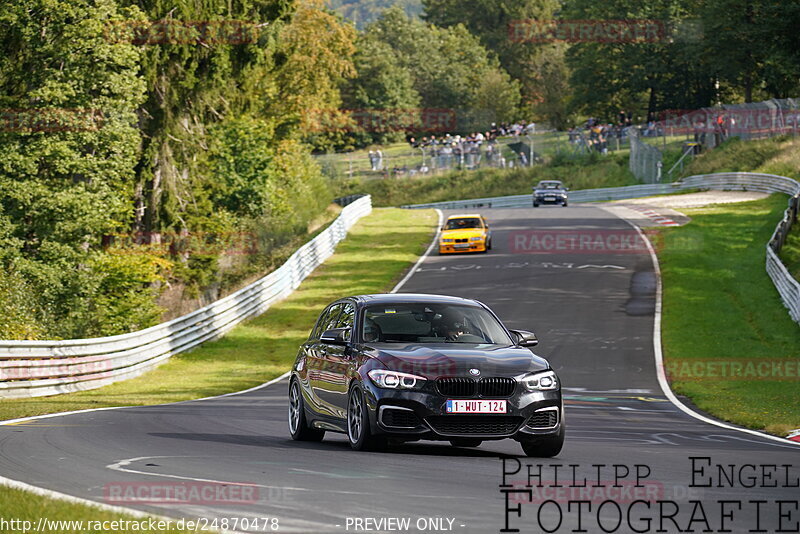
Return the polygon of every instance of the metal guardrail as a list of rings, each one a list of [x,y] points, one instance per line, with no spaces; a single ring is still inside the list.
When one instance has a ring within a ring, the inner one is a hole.
[[[173,355],[193,348],[204,342],[220,337],[246,319],[262,313],[272,305],[290,294],[313,270],[327,259],[357,220],[372,212],[371,197],[365,196],[348,204],[337,218],[327,229],[298,249],[281,267],[257,281],[211,304],[186,315],[141,331],[103,338],[55,341],[0,341],[0,398],[18,398],[51,395],[95,388],[137,376],[155,367]]]
[[[792,277],[777,255],[784,242],[790,228],[797,218],[800,189],[800,183],[790,178],[768,174],[740,172],[690,176],[676,183],[645,184],[612,188],[593,189],[572,191],[569,195],[569,202],[587,202],[620,200],[673,193],[689,190],[742,190],[772,193],[778,192],[790,195],[789,206],[766,247],[766,270],[772,280],[791,316],[796,322],[800,323],[800,283]],[[402,206],[406,208],[472,209],[481,208],[526,208],[532,206],[532,194],[484,198]]]

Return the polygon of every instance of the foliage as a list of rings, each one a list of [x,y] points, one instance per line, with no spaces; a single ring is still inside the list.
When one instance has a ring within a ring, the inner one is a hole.
[[[344,109],[360,113],[374,113],[378,110],[387,110],[389,115],[400,112],[407,116],[412,116],[419,120],[418,110],[421,98],[414,86],[414,79],[411,71],[403,66],[394,50],[386,43],[377,39],[371,35],[362,35],[358,42],[358,50],[353,59],[358,76],[343,87]],[[403,134],[402,125],[390,122],[384,127],[377,125],[366,128],[354,128],[354,144],[362,146],[373,143],[385,144],[397,140]]]
[[[35,295],[18,303],[32,316],[26,336],[80,336],[87,326],[84,313],[93,299],[88,249],[99,245],[102,236],[116,231],[129,218],[140,135],[135,126],[135,109],[143,101],[144,84],[137,74],[140,52],[130,44],[108,42],[104,35],[105,25],[125,17],[140,18],[137,8],[119,9],[112,0],[85,1],[35,0],[7,6],[0,15],[0,45],[7,52],[0,57],[0,106],[17,112],[18,125],[0,130],[0,225],[7,237],[2,244],[2,262],[11,288],[23,288]]]
[[[566,85],[567,73],[564,56],[565,46],[561,43],[535,43],[514,37],[514,28],[532,20],[547,21],[555,19],[555,14],[562,8],[556,0],[517,0],[510,2],[499,2],[495,0],[479,0],[465,3],[459,0],[423,0],[424,10],[423,19],[444,28],[452,28],[462,24],[493,55],[497,58],[502,66],[520,85],[516,90],[521,91],[522,103],[528,112],[533,111],[543,120],[556,127],[563,129],[566,124],[566,98],[570,94]],[[507,119],[518,119],[514,116]]]
[[[176,4],[162,0],[28,0],[3,7],[0,17],[0,109],[23,111],[5,113],[0,139],[0,255],[3,293],[10,299],[0,335],[20,337],[80,337],[115,334],[149,326],[159,320],[158,293],[169,278],[195,291],[218,283],[221,250],[165,252],[146,244],[171,236],[224,235],[258,226],[274,244],[305,232],[307,224],[324,209],[331,196],[317,166],[310,160],[309,149],[296,141],[306,106],[337,107],[340,103],[339,86],[343,78],[353,75],[354,30],[310,0],[187,1]],[[202,29],[225,21],[246,23],[245,39],[213,39]],[[106,249],[108,236],[131,234],[146,243],[129,247],[123,255]],[[159,41],[147,42],[133,28],[167,28]]]
[[[462,24],[448,28],[441,28],[408,18],[400,9],[391,9],[386,11],[380,19],[366,29],[367,37],[388,44],[394,51],[401,66],[412,74],[414,87],[421,97],[421,104],[424,108],[453,110],[460,115],[458,129],[465,132],[486,127],[491,122],[512,119],[519,100],[519,86],[469,31]],[[461,120],[471,116],[480,118],[472,122]]]

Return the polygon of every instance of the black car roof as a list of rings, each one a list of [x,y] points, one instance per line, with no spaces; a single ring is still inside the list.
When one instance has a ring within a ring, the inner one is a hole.
[[[480,303],[474,300],[451,296],[427,294],[405,293],[397,293],[393,294],[378,294],[362,295],[351,297],[361,304],[408,303],[428,303],[451,304],[457,304],[477,306],[481,306]]]

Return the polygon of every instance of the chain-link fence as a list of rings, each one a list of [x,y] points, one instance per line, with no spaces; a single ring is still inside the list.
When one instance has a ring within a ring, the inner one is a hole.
[[[458,136],[444,136],[434,144],[430,143],[413,146],[405,143],[376,147],[372,149],[337,153],[320,154],[315,157],[326,175],[333,179],[354,178],[374,178],[427,176],[459,170],[473,170],[485,168],[511,169],[529,166],[554,156],[577,157],[591,153],[606,154],[629,148],[628,128],[621,129],[604,125],[572,130],[568,132],[548,131],[508,136],[489,140],[471,141]]]
[[[684,136],[708,149],[715,147],[729,138],[736,137],[745,140],[760,139],[783,135],[797,136],[800,132],[800,99],[789,98],[787,99],[772,99],[760,102],[752,103],[724,105],[694,110],[674,110],[664,112],[658,124],[669,136]]]
[[[641,139],[638,129],[634,128],[630,128],[628,134],[630,141],[630,145],[629,168],[632,174],[640,181],[644,183],[657,183],[661,181],[662,173],[662,154],[660,150],[654,146],[646,143]]]

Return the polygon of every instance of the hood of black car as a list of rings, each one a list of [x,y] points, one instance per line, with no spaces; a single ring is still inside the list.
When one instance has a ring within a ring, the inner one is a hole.
[[[377,352],[377,356],[387,369],[415,374],[431,379],[450,376],[472,376],[476,378],[504,376],[509,377],[528,372],[534,372],[548,369],[549,365],[546,360],[531,353],[529,349],[519,347],[454,343],[424,344],[412,343],[408,344],[380,343],[371,346]]]
[[[533,191],[537,194],[563,194],[567,191],[564,189],[536,189]]]

